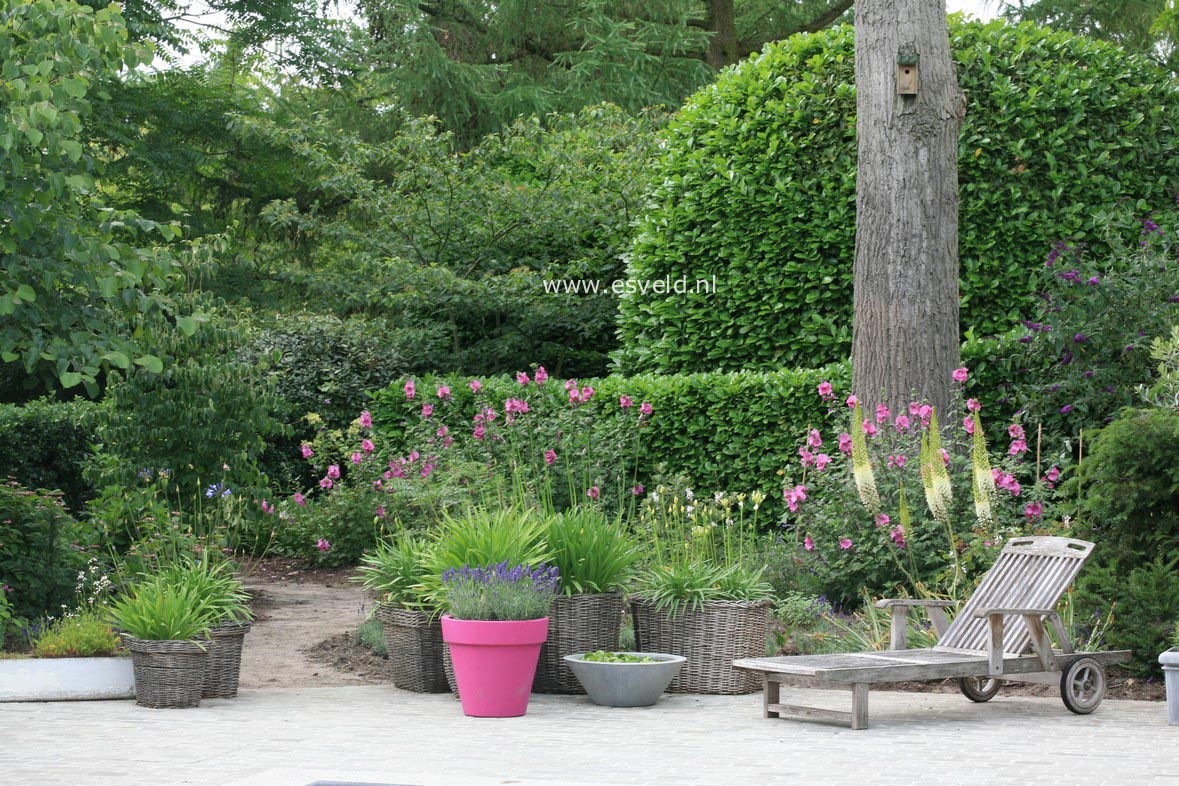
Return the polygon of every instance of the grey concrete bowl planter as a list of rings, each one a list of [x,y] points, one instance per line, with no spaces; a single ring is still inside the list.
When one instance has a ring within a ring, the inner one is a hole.
[[[1164,669],[1169,724],[1179,726],[1179,647],[1175,647],[1164,652],[1158,657]]]
[[[618,663],[586,661],[583,653],[568,655],[563,658],[586,690],[591,701],[598,705],[617,707],[637,707],[654,705],[660,696],[679,672],[686,660],[683,656],[659,653],[628,652],[624,654],[649,658],[655,662],[637,663]]]

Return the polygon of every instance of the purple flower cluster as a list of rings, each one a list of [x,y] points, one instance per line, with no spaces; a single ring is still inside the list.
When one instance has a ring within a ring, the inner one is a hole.
[[[535,590],[546,592],[555,592],[559,582],[559,572],[556,566],[547,567],[543,565],[534,569],[529,566],[521,564],[510,566],[510,562],[506,560],[500,563],[482,567],[473,567],[466,565],[459,569],[449,569],[442,574],[442,579],[447,585],[462,582],[470,582],[480,584],[509,583],[513,584],[530,583]]]
[[[537,619],[547,616],[548,610],[559,584],[558,567],[542,565],[536,568],[521,564],[513,565],[508,561],[481,567],[466,565],[458,569],[447,569],[441,576],[447,592],[447,603],[451,616],[457,619],[499,621]]]

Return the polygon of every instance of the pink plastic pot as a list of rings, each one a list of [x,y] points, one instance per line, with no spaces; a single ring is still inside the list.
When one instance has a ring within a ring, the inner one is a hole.
[[[494,621],[460,620],[444,615],[441,619],[443,638],[449,647],[464,715],[476,717],[517,717],[525,714],[537,665],[541,645],[548,637],[548,618],[518,621]]]

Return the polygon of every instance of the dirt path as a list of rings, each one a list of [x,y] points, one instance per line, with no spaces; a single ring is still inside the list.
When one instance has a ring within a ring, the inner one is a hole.
[[[313,687],[369,684],[388,681],[362,667],[351,674],[315,660],[311,651],[323,642],[354,630],[371,610],[371,603],[362,589],[347,581],[347,575],[316,571],[304,572],[285,565],[265,564],[247,580],[246,585],[254,597],[256,620],[245,641],[243,652],[240,685],[244,688],[293,687]]]

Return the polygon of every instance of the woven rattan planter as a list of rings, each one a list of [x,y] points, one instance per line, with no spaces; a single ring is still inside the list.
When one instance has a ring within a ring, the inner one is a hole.
[[[376,616],[382,623],[386,641],[388,656],[393,668],[394,683],[398,688],[420,693],[432,693],[445,692],[450,689],[443,665],[443,641],[440,621],[423,612],[382,605],[377,607]]]
[[[548,640],[542,645],[533,690],[538,693],[577,694],[586,692],[563,658],[567,655],[604,650],[613,651],[618,649],[624,602],[620,592],[600,594],[588,594],[556,597],[550,607]]]
[[[225,622],[211,629],[201,698],[227,698],[236,696],[238,691],[242,651],[245,635],[251,628],[251,622]]]
[[[139,705],[155,708],[181,708],[198,706],[200,702],[209,641],[153,641],[124,636],[124,640],[131,652],[135,682],[136,701]]]
[[[751,693],[761,689],[761,679],[758,674],[735,670],[731,664],[734,659],[765,656],[770,603],[766,601],[706,601],[697,609],[685,609],[673,618],[649,601],[637,599],[632,602],[637,651],[669,653],[686,656],[687,661],[667,690],[674,693],[735,694]]]

